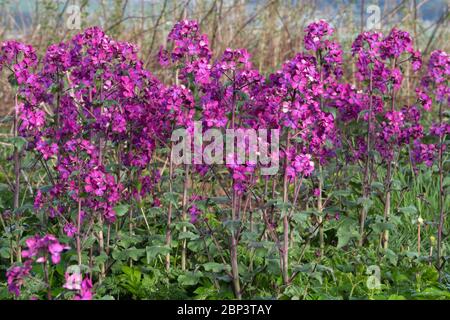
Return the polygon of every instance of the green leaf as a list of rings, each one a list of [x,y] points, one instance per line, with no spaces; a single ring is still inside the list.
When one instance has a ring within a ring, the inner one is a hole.
[[[385,254],[386,258],[390,261],[391,264],[396,265],[397,265],[398,259],[398,257],[396,253],[390,249],[387,249]]]
[[[187,221],[181,221],[173,224],[176,230],[182,230],[183,227],[187,227],[185,228],[194,230],[197,228],[194,225]]]
[[[373,203],[373,202],[370,198],[364,197],[359,197],[357,201],[358,204],[363,206],[363,207],[367,212],[370,209]]]
[[[297,223],[305,223],[309,219],[311,215],[315,215],[317,213],[314,211],[302,211],[300,212],[294,212],[292,216],[292,219]]]
[[[318,272],[314,272],[310,274],[310,277],[317,280],[321,285],[323,284],[323,280],[322,273]]]
[[[377,233],[380,233],[386,230],[387,230],[391,231],[395,229],[395,225],[393,223],[387,222],[378,222],[371,225],[372,229]]]
[[[7,184],[1,183],[0,184],[0,192],[4,192],[9,190],[9,188]]]
[[[33,212],[34,209],[34,205],[31,203],[27,203],[22,206],[14,210],[14,213],[24,214],[23,213],[28,210],[31,212]]]
[[[15,137],[10,137],[6,140],[15,146],[18,150],[22,150],[23,147],[27,144],[27,140],[25,138],[19,136]]]
[[[277,208],[282,212],[286,212],[290,210],[292,208],[292,204],[289,202],[278,201],[273,205]]]
[[[9,259],[10,257],[10,252],[9,248],[5,247],[1,247],[3,248],[0,248],[0,257],[4,258],[5,259]]]
[[[239,230],[239,229],[241,225],[241,221],[239,220],[226,220],[223,222],[223,226],[226,228],[231,231],[235,231]]]
[[[132,259],[132,260],[136,261],[140,260],[138,259],[143,256],[145,251],[144,249],[139,249],[135,247],[133,247],[126,249],[125,252],[128,258]]]
[[[154,246],[147,246],[146,248],[147,262],[149,265],[151,261],[159,255],[165,255],[170,253],[171,251],[171,249],[167,246],[162,246],[156,245]]]
[[[299,272],[308,274],[310,278],[316,279],[321,285],[323,282],[323,273],[325,273],[331,275],[334,279],[334,274],[333,269],[324,265],[313,263],[306,263],[308,264],[298,265],[293,267],[293,271],[295,272]]]
[[[417,209],[414,205],[410,205],[410,206],[399,208],[398,211],[405,214],[409,215],[413,214],[417,214]]]
[[[414,297],[418,297],[426,299],[450,299],[450,292],[442,290],[438,288],[434,287],[430,287],[423,290],[423,291],[419,293],[413,294]]]
[[[126,204],[122,204],[114,207],[114,211],[118,217],[120,217],[126,214],[128,211],[130,207],[130,205]]]
[[[196,253],[204,252],[204,243],[201,239],[197,239],[195,240],[189,241],[187,246],[189,250]]]
[[[185,240],[183,239],[195,240],[199,238],[199,236],[190,231],[186,231],[188,232],[180,232],[179,237],[178,235],[178,240]]]
[[[202,276],[203,276],[202,272],[198,271],[194,272],[186,272],[186,273],[179,276],[178,279],[178,283],[184,286],[192,286],[197,284]]]
[[[384,190],[384,186],[383,183],[379,182],[373,182],[372,181],[371,186],[373,189],[378,189],[376,190],[382,191]]]
[[[444,178],[443,185],[444,187],[448,187],[450,184],[450,176],[448,176]]]
[[[95,264],[99,265],[103,263],[105,263],[108,258],[108,257],[105,252],[101,252],[100,255],[96,256],[95,259]]]
[[[357,221],[350,218],[345,218],[342,223],[339,227],[337,233],[338,240],[337,249],[341,248],[346,245],[353,239],[357,239],[359,238],[359,234],[357,230]]]
[[[178,206],[178,194],[174,192],[166,192],[163,197],[164,199],[176,207]]]
[[[84,247],[89,248],[93,246],[93,244],[98,240],[94,237],[96,236],[91,235],[89,236],[88,236],[84,243]]]
[[[211,287],[199,287],[193,292],[196,294],[195,299],[198,300],[204,300],[212,298],[210,297],[214,297],[217,295],[218,291],[214,286],[209,286]]]
[[[122,272],[128,276],[128,281],[131,283],[136,284],[140,283],[140,282],[142,275],[141,271],[139,269],[130,267],[128,266],[123,266],[122,268]]]
[[[211,271],[217,273],[225,270],[229,270],[230,267],[227,265],[220,263],[213,262],[209,262],[202,265],[204,266],[205,271]]]

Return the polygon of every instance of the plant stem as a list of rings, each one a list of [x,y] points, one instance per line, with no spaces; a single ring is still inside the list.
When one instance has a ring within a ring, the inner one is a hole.
[[[13,152],[14,170],[15,179],[14,186],[14,190],[13,207],[15,212],[19,208],[20,202],[19,204],[20,192],[20,170],[21,165],[20,160],[20,151],[17,147],[17,140],[14,143],[14,154]],[[15,97],[15,111],[13,123],[13,133],[15,140],[18,136],[18,109],[17,94]],[[22,261],[21,250],[19,243],[19,235],[17,235],[16,238],[17,247],[16,256],[17,261],[20,262]]]
[[[98,236],[99,246],[99,250],[100,254],[104,252],[105,247],[104,242],[104,235],[103,231],[104,225],[102,213],[101,212],[98,216],[99,228]],[[99,151],[98,164],[100,166],[102,165],[103,155],[102,148],[103,140],[101,136],[98,141],[98,147]],[[101,284],[106,275],[105,274],[105,265],[103,261],[100,265],[99,283]],[[101,109],[101,113],[103,113],[103,106]]]
[[[318,220],[319,226],[319,235],[320,251],[320,255],[322,258],[324,251],[324,237],[323,222],[322,211],[323,213],[322,192],[323,183],[322,176],[322,167],[320,164],[320,158],[318,159],[319,175],[319,186],[318,184],[319,193],[317,201]],[[322,69],[323,71],[322,64],[323,60],[322,57],[322,53],[320,49],[318,52],[318,58],[320,70],[320,82],[323,83],[323,74]],[[320,108],[322,112],[323,110],[323,100],[321,95],[320,97]]]
[[[187,217],[187,208],[188,200],[189,178],[189,166],[187,163],[185,166],[185,177],[183,189],[182,208],[182,221],[186,223]],[[181,262],[181,267],[184,272],[186,269],[186,262],[187,244],[187,240],[183,239],[182,243]],[[182,230],[184,234],[187,231],[186,226],[183,226]]]
[[[50,286],[48,270],[48,264],[46,260],[43,264],[44,274],[44,280],[46,284],[47,292],[47,298],[48,300],[52,300],[51,286]]]
[[[445,197],[443,180],[444,180],[443,155],[444,134],[441,134],[439,138],[439,153],[438,157],[439,175],[439,209],[440,211],[439,216],[439,220],[437,238],[437,266],[439,274],[439,281],[442,281],[443,275],[443,265],[445,264],[441,261],[442,251],[442,237],[443,229],[445,221],[444,204],[444,197]],[[442,102],[439,105],[439,126],[442,127],[443,117]]]
[[[19,206],[20,184],[20,158],[19,151],[17,147],[17,141],[15,141],[14,146],[14,155],[13,153],[14,167],[15,180],[14,189],[14,198],[13,203],[15,211]],[[18,138],[18,129],[17,131],[18,123],[18,115],[17,94],[16,96],[16,102],[15,113],[13,123],[13,130],[14,138]]]
[[[370,189],[371,161],[371,138],[372,122],[371,124],[372,116],[372,95],[373,91],[372,84],[372,70],[373,69],[369,68],[370,72],[369,79],[369,110],[368,114],[367,137],[367,155],[364,173],[363,184],[363,198],[367,199],[370,193]],[[364,242],[365,224],[366,218],[368,213],[365,205],[364,204],[360,214],[360,233],[359,246],[363,246]]]
[[[388,163],[387,164],[387,169],[385,183],[385,197],[384,218],[384,222],[387,223],[389,219],[391,207],[391,196],[392,174],[392,159],[387,159]],[[382,237],[382,243],[383,249],[388,250],[389,234],[389,229],[384,229]],[[395,91],[392,87],[391,100],[391,112],[395,112]],[[394,160],[395,152],[395,146],[392,146],[392,157]],[[396,66],[396,59],[394,59],[393,64],[393,70]]]
[[[418,253],[420,257],[421,245],[421,225],[419,221],[418,223],[418,235],[417,233],[418,239]]]
[[[384,218],[384,222],[387,223],[389,219],[390,214],[391,202],[391,177],[392,165],[390,160],[388,160],[386,177],[385,182],[385,197]],[[389,230],[385,229],[383,232],[382,237],[382,246],[384,250],[388,249],[389,234]]]
[[[319,184],[318,189],[319,187],[319,193],[317,201],[318,220],[319,224],[319,231],[320,251],[320,256],[323,257],[324,251],[324,236],[323,219],[322,214],[323,210],[322,195],[323,182],[322,177],[322,167],[319,163]]]
[[[237,250],[238,242],[233,232],[231,239],[230,257],[231,261],[232,272],[233,284],[234,291],[236,299],[241,300],[242,296],[240,284],[239,273],[238,263]]]
[[[78,205],[77,224],[77,229],[76,242],[77,252],[78,264],[80,267],[82,263],[81,244],[81,239],[80,235],[81,231],[81,199],[78,200]]]
[[[104,250],[104,244],[103,225],[103,218],[101,214],[99,216],[99,225],[100,229],[98,235],[99,245],[100,253],[102,253],[106,250]],[[99,283],[102,283],[102,281],[105,277],[105,265],[103,262],[100,264],[100,268]]]
[[[165,242],[166,246],[171,247],[172,238],[171,234],[172,212],[172,203],[169,201],[168,209],[167,214],[167,224]],[[169,158],[169,193],[172,194],[173,190],[172,184],[173,168],[172,154],[173,150],[173,146],[171,145]],[[165,259],[165,265],[166,271],[170,271],[170,261],[171,257],[170,253],[167,253]]]
[[[232,276],[233,287],[236,299],[241,300],[242,296],[240,281],[238,259],[238,242],[239,232],[232,227],[231,235],[230,258],[231,262]],[[235,181],[232,176],[232,197],[231,201],[232,205],[232,221],[235,222],[239,220],[239,213],[237,209],[237,193],[235,189]],[[235,81],[233,81],[232,111],[231,125],[231,129],[235,129],[236,97],[236,92]],[[235,75],[233,71],[233,80],[235,80]],[[233,151],[234,149],[234,140],[233,142]]]
[[[289,249],[289,221],[287,212],[286,207],[288,202],[289,180],[287,171],[288,163],[288,152],[290,144],[290,133],[288,130],[286,138],[285,166],[283,184],[283,201],[284,205],[283,212],[283,246],[281,250],[282,260],[281,259],[282,265],[281,263],[283,282],[287,286],[289,283],[288,265]]]

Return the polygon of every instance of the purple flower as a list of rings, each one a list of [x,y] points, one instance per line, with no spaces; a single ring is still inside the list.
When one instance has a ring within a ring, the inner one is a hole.
[[[412,158],[416,164],[421,163],[425,163],[428,167],[432,167],[433,163],[437,149],[436,145],[432,144],[426,144],[422,143],[418,140],[414,141],[414,147],[412,151]]]
[[[47,257],[50,253],[52,263],[57,265],[60,261],[60,257],[61,253],[65,250],[70,249],[70,247],[65,245],[61,244],[54,235],[49,234],[42,237],[38,235],[27,239],[26,242],[28,249],[22,251],[22,257],[30,259],[35,258],[37,263],[43,263],[47,261]]]
[[[64,227],[64,232],[69,238],[73,238],[73,237],[76,233],[77,232],[77,228],[73,224],[69,222],[70,223],[66,223]]]
[[[402,53],[406,52],[411,50],[412,46],[412,40],[408,32],[400,30],[393,28],[387,37],[383,39],[381,46],[381,55],[382,59],[393,58],[399,58]]]
[[[314,170],[314,163],[311,159],[311,155],[307,154],[303,155],[296,155],[294,160],[291,165],[295,168],[296,173],[300,174],[304,176],[309,176]]]
[[[161,46],[158,52],[158,57],[160,65],[164,67],[168,66],[170,63],[170,57],[168,51],[162,46]]]
[[[328,23],[324,20],[318,20],[320,21],[309,24],[305,30],[304,44],[306,49],[316,51],[324,47],[324,43],[322,39],[324,36],[328,36],[333,35],[334,31]]]
[[[106,189],[105,179],[104,175],[101,171],[97,170],[94,170],[89,173],[85,179],[85,191],[89,193],[92,193],[97,196],[101,196],[105,193]]]
[[[8,288],[9,291],[17,296],[17,297],[20,296],[20,290],[24,282],[24,279],[28,276],[29,276],[32,266],[31,265],[31,261],[27,260],[24,264],[23,266],[14,266],[9,269],[6,273]]]
[[[413,71],[417,71],[421,68],[422,64],[422,59],[420,51],[411,49],[410,51],[411,55],[411,62],[413,70]]]
[[[81,283],[81,287],[78,294],[74,297],[74,300],[92,300],[93,293],[92,292],[92,283],[91,279],[87,278],[85,278]]]
[[[197,21],[193,20],[182,20],[175,24],[168,36],[169,44],[173,45],[170,53],[172,62],[182,61],[189,57],[206,58],[208,61],[211,57],[211,52],[210,50],[207,36],[199,33],[199,29]],[[168,65],[168,57],[169,51],[161,47],[159,57],[160,62],[164,65]]]
[[[202,212],[198,209],[196,205],[192,205],[188,210],[188,211],[190,215],[190,223],[194,224],[197,223],[198,219],[198,216],[201,215]]]
[[[51,157],[57,154],[58,150],[58,146],[56,143],[52,143],[50,144],[40,138],[36,144],[36,149],[42,153],[44,159],[47,160]]]
[[[426,111],[430,111],[432,106],[432,100],[426,92],[420,88],[416,88],[416,93],[418,97],[418,99],[420,103]]]
[[[436,50],[431,53],[429,62],[428,67],[428,75],[438,84],[442,83],[447,80],[450,75],[450,57],[445,51]]]
[[[437,123],[433,123],[430,129],[430,134],[438,137],[442,137],[447,134],[450,134],[450,124],[446,123],[439,124]]]

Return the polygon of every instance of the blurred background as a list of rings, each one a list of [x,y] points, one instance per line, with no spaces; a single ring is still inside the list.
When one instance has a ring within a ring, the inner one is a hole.
[[[0,0],[0,41],[14,39],[33,45],[41,56],[49,44],[66,40],[86,27],[99,25],[114,39],[133,42],[140,47],[140,57],[152,72],[170,82],[171,75],[161,70],[155,57],[161,45],[164,45],[168,33],[176,21],[186,18],[198,20],[203,33],[207,33],[214,53],[218,56],[226,48],[245,48],[252,54],[254,66],[262,72],[270,72],[275,70],[286,60],[294,56],[296,52],[302,51],[303,30],[308,23],[320,19],[325,19],[335,27],[337,37],[348,56],[352,40],[363,30],[377,30],[387,33],[393,26],[409,31],[415,40],[415,46],[421,50],[426,59],[431,51],[439,49],[449,52],[449,31],[448,27],[449,13],[449,0],[363,0],[359,1],[343,0],[309,0],[102,0]],[[0,116],[8,114],[13,106],[5,77],[0,77]],[[417,80],[419,75],[407,74],[407,85]],[[351,75],[353,66],[349,63],[345,75]]]

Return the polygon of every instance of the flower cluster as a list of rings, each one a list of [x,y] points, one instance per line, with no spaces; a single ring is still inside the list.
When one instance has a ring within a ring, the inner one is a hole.
[[[323,40],[323,37],[332,35],[334,33],[334,29],[324,20],[320,20],[309,24],[305,30],[304,44],[306,49],[316,51],[320,49],[324,49],[327,45]]]
[[[143,63],[137,59],[137,48],[128,42],[118,42],[111,39],[99,27],[92,27],[75,36],[67,42],[51,45],[39,64],[33,48],[13,41],[2,43],[0,53],[0,69],[9,69],[18,83],[16,110],[19,134],[28,140],[26,149],[35,152],[49,172],[50,186],[37,191],[33,207],[50,217],[50,223],[64,226],[63,231],[69,237],[80,236],[90,229],[84,227],[95,221],[102,220],[111,223],[116,219],[115,207],[121,202],[127,201],[138,194],[144,196],[151,191],[152,184],[144,184],[143,188],[132,180],[148,176],[147,169],[159,141],[164,141],[169,137],[171,116],[164,108],[170,94],[178,104],[177,91],[173,94],[143,67]],[[41,237],[36,236],[27,240],[28,249],[23,251],[23,257],[41,263],[50,258],[53,263],[59,263],[61,252],[67,248],[52,235]],[[80,298],[90,297],[91,280],[85,280],[79,292]],[[136,173],[131,177],[124,177],[112,169],[114,163],[120,163],[122,168]],[[15,269],[10,274],[10,282],[20,284],[24,274]],[[73,215],[73,208],[77,208],[77,213]],[[153,176],[149,180],[155,180]]]
[[[196,84],[201,85],[206,85],[210,83],[210,76],[211,68],[210,61],[212,54],[209,48],[209,41],[207,35],[200,33],[197,21],[191,20],[184,20],[175,24],[168,36],[168,40],[172,47],[171,49],[160,48],[159,55],[159,61],[162,66],[168,66],[175,63],[182,63],[180,78],[184,81],[189,81],[189,75],[193,75]]]
[[[430,93],[435,95],[436,101],[442,103],[448,103],[450,98],[450,88],[448,84],[448,79],[450,75],[450,56],[445,52],[438,50],[431,52],[430,59],[428,65],[427,74],[422,79],[420,87],[416,89],[419,100],[426,110],[430,110],[432,101],[430,95]]]
[[[26,277],[28,277],[32,268],[31,260],[27,260],[23,266],[14,266],[9,269],[6,273],[8,288],[9,291],[17,296],[20,296],[21,291],[20,291]]]
[[[4,66],[13,71],[16,79],[19,84],[23,84],[29,82],[33,80],[30,73],[30,69],[36,66],[37,62],[37,57],[34,49],[32,46],[20,43],[16,41],[6,41],[1,44],[0,53],[0,72]]]
[[[410,35],[406,32],[394,29],[384,39],[382,33],[374,32],[364,32],[358,36],[352,45],[352,54],[357,57],[357,80],[370,82],[370,90],[372,91],[376,89],[386,95],[390,83],[396,91],[399,89],[402,83],[403,78],[402,73],[399,67],[402,62],[399,58],[405,55],[409,55],[404,61],[410,61],[414,71],[418,71],[422,65],[420,52],[414,50]]]
[[[342,70],[341,66],[343,61],[343,52],[339,43],[326,38],[333,36],[334,30],[325,20],[318,20],[320,21],[309,24],[305,30],[304,45],[307,50],[312,50],[318,54],[317,58],[319,62],[324,69],[326,78],[332,74],[339,78],[342,76]],[[321,79],[326,83],[325,78]]]
[[[70,247],[61,243],[54,235],[49,234],[42,236],[36,235],[26,240],[27,249],[22,251],[22,257],[26,259],[22,266],[13,266],[9,268],[6,274],[7,278],[8,288],[9,291],[19,297],[21,286],[23,285],[25,278],[29,276],[32,268],[33,261],[40,263],[47,263],[48,259],[54,264],[59,264],[61,259],[61,253],[66,250],[70,249]]]
[[[295,155],[295,157],[291,162],[291,163],[287,168],[287,174],[290,180],[292,181],[294,180],[296,176],[300,176],[307,177],[314,171],[314,163],[311,159],[311,155],[309,154],[298,154],[300,155]]]
[[[26,244],[28,249],[22,251],[22,257],[30,259],[34,258],[37,263],[45,263],[48,259],[49,255],[53,264],[58,264],[61,259],[61,253],[65,250],[71,249],[66,245],[61,244],[58,240],[54,235],[49,234],[42,237],[37,235],[26,240]]]

